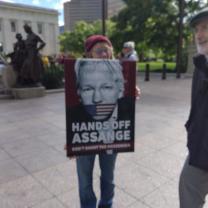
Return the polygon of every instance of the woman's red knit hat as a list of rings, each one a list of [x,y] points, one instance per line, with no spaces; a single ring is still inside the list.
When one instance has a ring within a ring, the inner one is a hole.
[[[103,42],[107,43],[110,47],[112,47],[112,43],[111,42],[106,36],[100,35],[91,35],[93,36],[89,36],[86,40],[84,45],[86,53],[87,52],[89,52],[95,44],[99,42]]]

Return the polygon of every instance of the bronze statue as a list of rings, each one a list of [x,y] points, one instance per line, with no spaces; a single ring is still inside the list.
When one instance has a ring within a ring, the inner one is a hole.
[[[45,42],[36,34],[32,31],[32,29],[28,24],[24,25],[24,29],[27,34],[27,38],[24,42],[25,46],[25,53],[24,60],[20,69],[19,76],[18,85],[27,87],[40,86],[40,82],[41,76],[43,72],[43,65],[39,51],[40,50],[45,46]]]
[[[22,66],[25,59],[26,52],[25,43],[23,39],[22,40],[22,35],[19,33],[17,33],[15,37],[16,37],[17,41],[16,43],[15,41],[14,47],[14,51],[12,53],[6,54],[8,55],[6,56],[11,58],[11,63],[13,67],[13,69],[16,73],[17,77],[17,82],[19,82],[20,78],[20,71]]]
[[[14,45],[14,51],[12,57],[12,64],[15,71],[19,74],[25,58],[26,52],[25,43],[23,39],[22,40],[22,35],[19,33],[17,33],[16,36],[17,41]]]

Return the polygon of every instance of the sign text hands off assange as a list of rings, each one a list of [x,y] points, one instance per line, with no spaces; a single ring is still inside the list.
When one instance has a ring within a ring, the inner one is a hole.
[[[74,122],[72,124],[72,132],[74,132],[72,141],[72,145],[73,144],[89,143],[104,142],[107,140],[105,139],[112,141],[127,141],[131,139],[130,136],[130,132],[129,128],[131,124],[131,120],[123,120],[119,121],[115,121],[109,122],[110,121],[98,122],[99,121],[93,122],[80,122],[82,123]]]

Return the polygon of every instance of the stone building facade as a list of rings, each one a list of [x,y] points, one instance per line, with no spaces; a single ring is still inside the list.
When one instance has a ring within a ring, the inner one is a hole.
[[[24,32],[23,25],[27,23],[32,27],[33,31],[41,37],[46,43],[45,47],[41,53],[45,55],[51,55],[59,53],[58,38],[59,33],[58,22],[58,11],[52,9],[48,9],[20,4],[9,3],[0,1],[0,46],[2,44],[3,52],[8,53],[13,51],[13,45],[16,41],[15,37],[16,33],[21,33],[24,39],[26,37],[26,33]]]

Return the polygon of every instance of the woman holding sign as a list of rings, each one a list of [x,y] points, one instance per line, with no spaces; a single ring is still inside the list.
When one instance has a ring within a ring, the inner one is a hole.
[[[111,42],[107,37],[100,35],[91,35],[85,42],[85,57],[90,58],[97,59],[94,61],[86,59],[76,60],[75,69],[77,85],[77,93],[80,99],[81,103],[71,111],[68,118],[72,125],[69,125],[69,137],[72,141],[71,145],[77,145],[77,147],[87,148],[96,146],[97,145],[87,146],[83,143],[96,143],[97,141],[99,147],[104,147],[105,144],[112,145],[111,149],[100,151],[98,155],[99,159],[99,164],[101,172],[100,182],[101,196],[98,204],[98,208],[112,208],[114,193],[114,171],[117,154],[113,150],[114,141],[110,141],[111,139],[120,141],[126,139],[126,140],[131,138],[130,131],[130,117],[134,117],[134,107],[131,108],[133,113],[127,114],[129,119],[125,118],[120,119],[119,116],[126,114],[121,113],[121,107],[126,109],[126,105],[122,105],[124,100],[124,80],[120,63],[117,61],[112,61],[106,60],[113,58],[113,48]],[[79,192],[81,208],[97,208],[97,200],[93,188],[93,169],[96,155],[92,153],[88,155],[80,156],[76,158],[78,178],[79,188]],[[105,61],[99,61],[98,59],[106,59]],[[132,98],[132,99],[134,103],[134,95]],[[111,135],[108,139],[107,135]],[[99,145],[101,142],[104,145]]]
[[[79,186],[79,192],[80,198],[81,208],[96,208],[97,200],[95,194],[93,190],[93,169],[96,155],[90,155],[86,156],[79,156],[77,159],[77,167]],[[99,202],[99,208],[111,208],[113,203],[114,191],[114,173],[116,157],[116,154],[109,154],[99,154],[99,161],[101,172],[100,182],[101,194],[101,198]],[[88,38],[85,42],[85,53],[87,58],[91,58],[112,59],[113,57],[113,49],[112,45],[110,41],[107,37],[100,35],[93,35]]]

